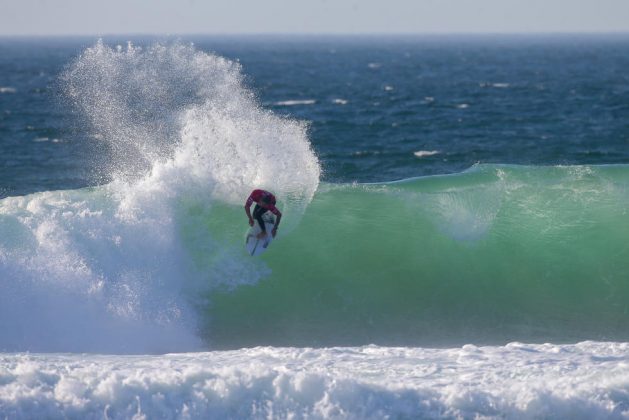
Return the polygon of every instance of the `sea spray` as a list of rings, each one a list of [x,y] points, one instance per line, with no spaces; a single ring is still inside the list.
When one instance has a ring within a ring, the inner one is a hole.
[[[282,234],[295,226],[318,186],[319,166],[308,142],[305,124],[276,116],[259,107],[254,94],[243,85],[239,64],[179,43],[141,47],[130,45],[111,48],[100,40],[69,65],[61,77],[67,98],[88,124],[84,129],[108,147],[108,177],[114,180],[109,185],[73,191],[53,191],[0,200],[0,320],[2,327],[0,349],[7,351],[72,351],[146,353],[200,349],[209,343],[198,332],[204,321],[207,292],[216,287],[232,289],[241,284],[254,284],[270,272],[262,261],[249,259],[236,243],[224,243],[207,228],[207,217],[218,217],[214,207],[240,208],[239,219],[214,221],[242,231],[247,227],[242,205],[251,189],[259,187],[270,189],[277,195],[285,215]]]
[[[128,174],[140,173],[145,185],[157,183],[179,194],[183,188],[208,195],[216,193],[223,199],[238,205],[253,187],[268,187],[289,205],[300,202],[301,211],[316,189],[320,172],[318,162],[310,147],[304,122],[279,117],[260,107],[252,91],[246,88],[239,64],[221,57],[196,50],[193,46],[176,43],[167,45],[157,44],[145,48],[131,45],[110,48],[101,41],[86,51],[62,74],[66,95],[87,120],[97,137],[109,145],[114,156],[109,171],[128,181]]]

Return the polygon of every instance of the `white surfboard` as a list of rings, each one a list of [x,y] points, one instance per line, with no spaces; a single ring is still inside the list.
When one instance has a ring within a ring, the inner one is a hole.
[[[245,246],[249,254],[256,257],[266,251],[273,239],[272,232],[274,225],[274,217],[265,217],[266,215],[262,217],[265,223],[267,236],[258,240],[257,235],[262,231],[256,219],[254,222],[254,226],[247,231]]]

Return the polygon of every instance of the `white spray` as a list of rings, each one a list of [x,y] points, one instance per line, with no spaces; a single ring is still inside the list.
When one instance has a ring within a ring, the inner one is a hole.
[[[234,287],[258,281],[266,272],[260,262],[243,258],[239,249],[223,249],[209,272],[200,271],[189,254],[190,244],[182,245],[181,226],[202,223],[202,213],[197,221],[190,208],[208,209],[220,202],[222,206],[241,206],[252,188],[266,188],[276,193],[286,216],[286,229],[297,222],[317,188],[320,171],[303,123],[273,115],[259,106],[254,95],[244,87],[239,64],[179,43],[146,47],[110,47],[100,41],[77,57],[61,77],[68,98],[87,121],[95,137],[105,142],[110,153],[108,174],[114,181],[102,187],[72,191],[49,192],[5,199],[0,202],[0,351],[81,351],[137,353],[196,350],[207,345],[197,335],[206,292],[216,286]],[[226,248],[202,231],[191,246],[211,250]]]

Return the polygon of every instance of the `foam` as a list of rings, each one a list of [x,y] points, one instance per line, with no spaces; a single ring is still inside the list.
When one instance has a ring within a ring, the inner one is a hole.
[[[414,155],[419,158],[425,157],[432,156],[439,154],[440,152],[436,150],[420,150],[414,152]]]
[[[316,100],[312,99],[308,99],[304,100],[291,100],[279,101],[275,103],[275,105],[280,106],[287,106],[308,105],[312,105],[316,103]]]
[[[503,347],[479,347],[468,345],[459,348],[437,349],[376,347],[332,348],[327,349],[263,347],[222,352],[175,354],[159,356],[130,356],[7,354],[0,356],[0,415],[11,417],[49,418],[287,418],[291,417],[306,418],[438,418],[446,417],[467,418],[622,418],[629,415],[627,392],[629,388],[629,343],[584,342],[573,345],[533,344],[512,343]]]

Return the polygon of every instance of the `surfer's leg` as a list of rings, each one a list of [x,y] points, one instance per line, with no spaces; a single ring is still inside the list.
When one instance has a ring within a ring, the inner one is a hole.
[[[253,212],[253,216],[255,220],[257,220],[262,232],[266,232],[266,227],[264,222],[262,218],[262,215],[268,210],[264,208],[256,204],[256,205]]]

